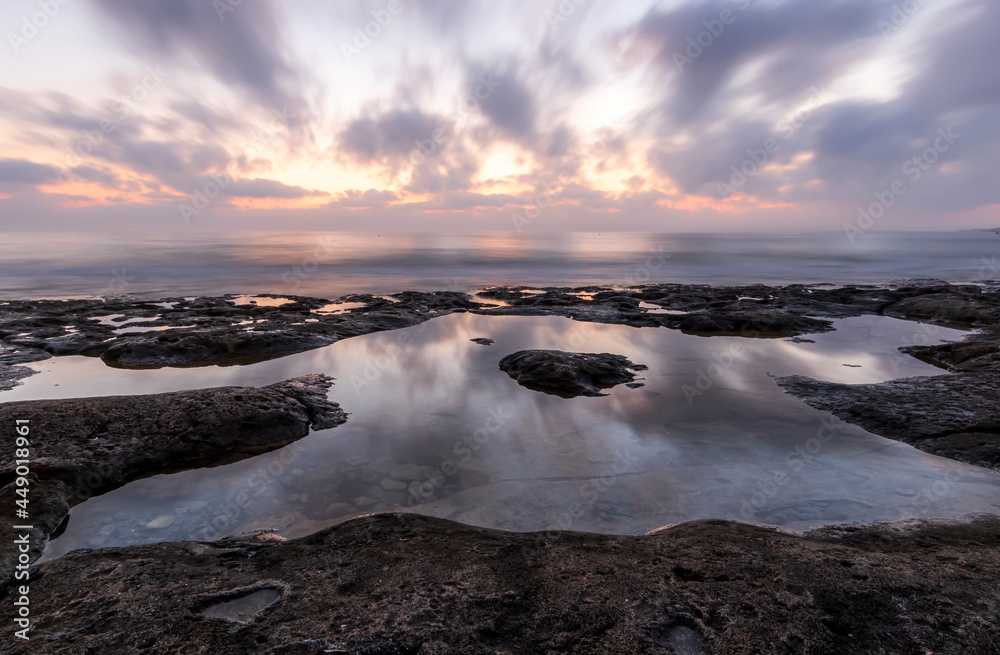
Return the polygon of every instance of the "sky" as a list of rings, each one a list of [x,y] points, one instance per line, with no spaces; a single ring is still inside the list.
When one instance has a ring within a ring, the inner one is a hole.
[[[171,232],[234,230],[410,230],[447,233],[615,230],[714,232],[943,229],[1000,227],[1000,4],[994,0],[673,0],[663,2],[576,0],[464,1],[460,0],[3,0],[0,11],[0,229]]]

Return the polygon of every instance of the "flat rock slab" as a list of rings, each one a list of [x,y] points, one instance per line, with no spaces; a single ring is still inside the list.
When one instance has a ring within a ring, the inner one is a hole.
[[[239,623],[248,623],[254,620],[262,612],[282,598],[282,589],[267,586],[255,589],[235,591],[220,596],[214,599],[209,598],[203,601],[206,606],[201,610],[201,614],[208,618],[218,618],[225,619]]]
[[[812,407],[825,411],[876,434],[910,444],[929,453],[1000,470],[1000,372],[994,368],[973,373],[907,378],[875,384],[850,385],[821,381],[799,375],[776,378],[780,386]]]
[[[334,301],[299,296],[271,297],[275,302],[259,304],[239,302],[232,296],[164,299],[158,302],[140,299],[70,300],[11,300],[0,304],[0,344],[55,355],[80,355],[100,357],[111,367],[146,368],[250,364],[324,346],[344,338],[407,327],[451,313],[466,312],[502,316],[560,316],[579,321],[646,327],[665,327],[703,336],[740,336],[752,338],[777,338],[831,331],[830,318],[881,314],[960,327],[991,327],[1000,319],[1000,292],[975,285],[953,285],[932,280],[913,280],[894,286],[850,285],[833,289],[798,284],[779,287],[760,285],[728,286],[669,284],[637,285],[624,290],[599,287],[494,288],[477,292],[476,297],[454,291],[396,293],[389,298],[364,294],[346,295]],[[4,371],[16,362],[5,362],[0,352],[0,379],[12,380],[24,371]]]
[[[566,532],[505,533],[415,515],[384,514],[361,517],[302,539],[283,542],[243,536],[212,543],[166,543],[74,553],[43,564],[31,584],[32,641],[6,640],[4,653],[210,653],[217,655],[325,653],[442,655],[453,652],[473,655],[571,653],[697,654],[794,653],[934,653],[940,655],[995,653],[1000,620],[996,581],[1000,575],[1000,521],[994,518],[965,523],[912,521],[894,524],[825,528],[801,536],[732,522],[708,520],[676,525],[639,538]]]
[[[333,378],[315,373],[264,387],[224,387],[159,394],[0,403],[0,425],[13,426],[18,419],[30,421],[30,512],[33,526],[31,549],[32,560],[41,552],[48,535],[56,529],[72,505],[91,496],[109,491],[141,476],[175,471],[239,459],[280,447],[307,435],[310,427],[318,430],[337,426],[347,419],[342,409],[326,397]],[[16,500],[14,446],[0,450],[0,505],[13,509]],[[16,553],[10,539],[0,542],[0,586],[10,578]]]
[[[633,363],[622,355],[606,353],[576,353],[554,350],[522,350],[506,356],[499,363],[499,368],[520,384],[530,389],[569,398],[579,396],[602,396],[601,390],[622,384],[635,382],[635,371],[647,370],[648,366]]]
[[[45,360],[51,355],[38,349],[7,345],[0,341],[0,391],[9,390],[20,384],[20,380],[35,374],[35,370],[19,364]]]

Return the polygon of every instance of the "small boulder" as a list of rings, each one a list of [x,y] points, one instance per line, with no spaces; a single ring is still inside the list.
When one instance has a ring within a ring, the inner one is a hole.
[[[427,475],[423,468],[415,464],[409,463],[394,466],[389,473],[389,477],[394,480],[403,481],[401,482],[423,481],[427,479]]]
[[[647,366],[631,362],[622,355],[606,353],[575,353],[553,350],[523,350],[504,357],[498,366],[518,383],[527,388],[568,398],[579,396],[602,396],[601,390],[621,384],[634,382],[636,377],[633,371],[647,370]]]

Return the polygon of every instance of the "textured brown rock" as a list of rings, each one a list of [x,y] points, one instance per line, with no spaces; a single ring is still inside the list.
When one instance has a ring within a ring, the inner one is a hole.
[[[445,654],[674,653],[734,654],[796,652],[837,655],[850,653],[962,655],[996,653],[1000,611],[995,582],[1000,574],[1000,522],[991,518],[970,523],[922,522],[824,529],[801,536],[731,522],[699,521],[674,526],[641,538],[573,533],[504,533],[413,515],[384,514],[362,517],[302,539],[284,542],[247,536],[210,543],[169,543],[76,553],[42,565],[30,587],[35,626],[29,644],[5,639],[2,652],[62,654],[147,653],[209,653],[216,655],[259,653]]]
[[[600,391],[624,383],[632,383],[635,379],[634,371],[647,370],[646,365],[634,364],[622,355],[603,353],[572,353],[555,350],[521,350],[500,359],[499,368],[520,384],[528,388],[565,397],[606,395]]]
[[[662,284],[637,286],[626,290],[597,287],[526,289],[500,287],[479,292],[476,298],[454,291],[396,293],[391,300],[371,295],[347,295],[335,302],[361,305],[335,314],[324,309],[330,301],[293,295],[275,305],[237,304],[232,297],[170,298],[160,302],[124,299],[55,301],[12,300],[0,305],[0,343],[50,354],[99,356],[111,366],[130,368],[248,364],[320,347],[348,337],[411,326],[439,316],[464,311],[493,315],[562,316],[579,321],[677,329],[704,336],[736,335],[754,338],[775,338],[830,331],[829,318],[876,313],[949,325],[976,327],[994,325],[1000,317],[1000,294],[972,285],[950,285],[934,281],[914,281],[890,288],[859,284],[831,289],[803,285],[716,287],[705,285]],[[0,379],[13,377],[16,372],[9,371],[0,356]],[[125,324],[130,328],[151,330],[142,334],[115,331]],[[644,301],[670,313],[639,305]]]
[[[15,402],[0,404],[0,425],[14,425],[15,420],[29,420],[32,458],[30,464],[32,478],[30,502],[32,520],[37,529],[32,532],[32,557],[39,555],[49,534],[59,525],[71,505],[90,496],[103,493],[144,475],[181,470],[237,459],[277,448],[305,436],[310,429],[332,428],[346,421],[346,414],[325,395],[333,380],[326,375],[308,375],[261,388],[227,387],[147,395]],[[14,448],[0,449],[0,502],[5,507],[14,508],[15,476]],[[0,586],[10,579],[16,554],[10,539],[0,542]]]
[[[811,406],[825,411],[876,434],[908,443],[930,453],[1000,470],[1000,405],[996,402],[1000,395],[1000,370],[989,370],[984,372],[900,379],[877,384],[849,385],[820,381],[803,376],[790,376],[776,379],[779,385]]]

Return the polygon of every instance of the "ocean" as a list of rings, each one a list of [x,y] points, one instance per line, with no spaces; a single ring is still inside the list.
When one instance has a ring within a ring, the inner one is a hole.
[[[559,234],[484,233],[463,235],[402,233],[312,232],[258,232],[178,235],[0,232],[0,298],[81,298],[121,295],[140,297],[273,293],[333,298],[350,293],[390,293],[406,290],[467,290],[496,285],[554,286],[623,285],[663,282],[719,284],[882,283],[908,278],[932,278],[955,282],[983,282],[1000,279],[1000,233],[985,231],[864,233],[851,239],[842,232],[787,234],[676,234],[579,232]]]

